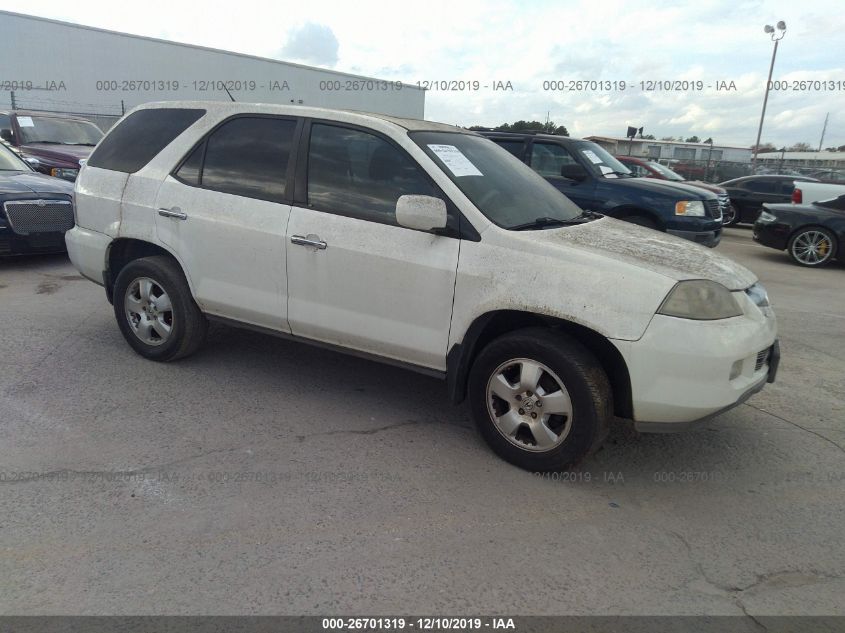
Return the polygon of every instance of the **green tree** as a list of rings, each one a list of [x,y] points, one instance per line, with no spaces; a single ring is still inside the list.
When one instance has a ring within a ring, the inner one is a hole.
[[[641,138],[645,140],[656,140],[656,138],[655,136],[651,134],[646,134],[648,135],[643,135],[639,138]]]
[[[813,147],[809,143],[803,142],[799,142],[787,148],[787,151],[802,152],[806,152],[813,151]]]
[[[685,142],[692,143],[699,143],[701,142],[699,137],[697,136],[693,136],[686,138]]]
[[[558,126],[552,121],[545,123],[538,121],[530,121],[520,120],[510,124],[506,122],[491,129],[495,131],[512,132],[523,132],[532,131],[564,136],[569,136],[567,128],[562,125]],[[489,127],[475,125],[468,128],[471,130],[489,130]]]

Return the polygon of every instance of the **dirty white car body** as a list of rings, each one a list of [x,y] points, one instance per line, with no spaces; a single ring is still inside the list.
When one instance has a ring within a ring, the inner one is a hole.
[[[493,374],[476,377],[476,384],[489,387],[474,410],[479,427],[498,454],[526,468],[545,470],[569,466],[599,445],[607,420],[578,440],[578,420],[617,415],[632,418],[641,430],[672,431],[735,405],[774,379],[778,357],[775,316],[753,273],[705,247],[608,218],[530,230],[511,230],[489,219],[462,186],[476,167],[461,154],[453,168],[440,161],[444,139],[477,146],[516,180],[550,186],[507,152],[467,131],[440,124],[343,111],[258,104],[174,102],[142,106],[142,110],[189,108],[203,113],[139,169],[131,173],[98,167],[97,151],[76,179],[76,225],[65,237],[72,262],[83,275],[106,288],[128,341],[142,354],[131,328],[162,318],[150,301],[138,315],[130,305],[138,296],[126,286],[126,310],[115,292],[123,269],[147,256],[173,262],[170,275],[184,276],[194,319],[214,318],[374,357],[446,378],[454,401],[473,396],[473,378],[483,360],[494,365],[497,352],[509,358],[496,368],[506,384],[499,399]],[[328,212],[304,197],[302,182],[310,189],[311,168],[303,153],[316,152],[307,136],[317,126],[340,127],[375,134],[414,164],[432,182],[461,228],[449,235],[437,219],[446,207],[436,199],[403,196],[397,203],[396,222],[384,223]],[[297,134],[289,163],[287,199],[273,202],[186,184],[173,174],[222,126],[236,117],[281,117],[295,122]],[[727,290],[737,309],[727,318],[681,318],[658,313],[679,283],[703,279],[708,292]],[[577,381],[592,380],[586,371],[567,379],[570,370],[554,346],[575,348],[574,366],[598,369],[589,399]],[[513,352],[523,334],[536,344],[538,361]],[[162,278],[161,290],[178,294],[175,282]],[[417,133],[438,135],[437,144],[418,141]],[[538,413],[541,405],[559,406],[564,413]],[[532,393],[526,373],[539,363]],[[558,430],[547,434],[553,417]]]

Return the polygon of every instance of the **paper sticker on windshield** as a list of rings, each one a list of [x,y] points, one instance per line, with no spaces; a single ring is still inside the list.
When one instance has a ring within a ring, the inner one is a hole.
[[[470,176],[481,176],[483,175],[471,161],[456,147],[452,145],[432,144],[427,145],[431,150],[444,164],[455,177]]]
[[[613,169],[605,165],[600,165],[599,168],[602,174],[609,174],[613,172]]]
[[[19,116],[17,119],[19,127],[34,127],[34,123],[31,117],[25,116]]]
[[[595,154],[592,150],[582,150],[582,152],[591,162],[595,164],[599,164],[603,162],[601,158]]]

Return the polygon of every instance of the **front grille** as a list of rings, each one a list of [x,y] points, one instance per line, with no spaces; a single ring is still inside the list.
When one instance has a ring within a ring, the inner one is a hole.
[[[772,349],[771,347],[758,352],[756,359],[755,368],[755,372],[760,370],[764,365],[768,364]]]
[[[722,220],[722,209],[719,200],[715,199],[709,199],[704,202],[706,210],[707,208],[708,215],[714,219],[718,220]]]
[[[71,201],[61,200],[26,200],[5,202],[3,206],[9,224],[14,232],[21,235],[28,235],[32,233],[55,232],[63,233],[74,226],[73,208]]]

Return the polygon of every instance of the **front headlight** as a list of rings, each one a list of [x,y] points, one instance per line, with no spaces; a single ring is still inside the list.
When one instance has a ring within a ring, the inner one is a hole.
[[[733,295],[728,289],[719,283],[707,280],[689,280],[679,282],[670,292],[658,310],[658,314],[688,319],[701,320],[713,320],[741,316],[743,312]]]
[[[703,202],[699,201],[678,201],[675,206],[675,215],[690,216],[703,217],[705,214],[705,208]]]
[[[769,223],[776,221],[777,217],[765,210],[760,213],[758,217],[758,222]]]
[[[78,175],[79,169],[71,168],[51,168],[50,175],[56,177],[61,178],[67,180],[74,181]]]

